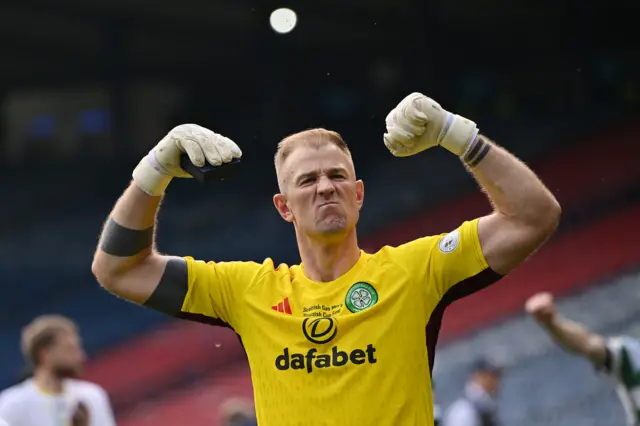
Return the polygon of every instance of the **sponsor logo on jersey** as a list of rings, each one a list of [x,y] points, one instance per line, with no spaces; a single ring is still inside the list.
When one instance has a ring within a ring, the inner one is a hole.
[[[325,344],[331,341],[337,335],[338,329],[337,320],[331,317],[314,318],[314,319],[308,317],[303,320],[302,329],[305,338],[311,342],[317,344]]]
[[[275,305],[271,306],[271,309],[277,312],[283,313],[291,315],[292,313],[290,302],[288,297],[287,296],[284,300]]]
[[[371,343],[364,349],[355,349],[348,351],[342,349],[337,346],[333,346],[322,353],[316,348],[312,348],[304,353],[296,353],[285,347],[283,353],[276,357],[275,362],[276,368],[281,371],[292,370],[303,370],[310,374],[317,369],[340,367],[350,364],[361,365],[366,363],[374,365],[377,361],[375,355],[376,349]],[[306,339],[313,344],[324,345],[331,342],[338,335],[338,322],[336,318],[328,317],[317,318],[307,317],[302,321],[302,332]]]
[[[364,310],[376,304],[378,300],[378,294],[374,287],[368,283],[363,282],[359,282],[352,285],[347,292],[345,300],[345,304],[351,313],[356,313]]]
[[[304,370],[308,373],[312,373],[316,369],[320,369],[334,367],[341,367],[350,363],[356,365],[361,365],[366,363],[375,364],[377,361],[375,354],[376,349],[372,344],[368,344],[366,349],[355,349],[349,352],[339,349],[338,346],[333,346],[328,353],[319,353],[318,349],[314,348],[309,349],[306,353],[292,353],[289,348],[284,348],[283,353],[276,358],[275,365],[278,370],[285,371],[290,369],[295,370]]]

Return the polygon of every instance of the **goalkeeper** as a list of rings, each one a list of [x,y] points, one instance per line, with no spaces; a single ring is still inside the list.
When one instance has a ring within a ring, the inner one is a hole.
[[[356,227],[364,199],[364,183],[357,179],[350,151],[338,133],[317,128],[292,135],[280,142],[274,160],[280,192],[272,198],[276,209],[284,221],[293,224],[301,259],[300,265],[275,265],[271,259],[256,262],[202,262],[189,257],[165,256],[156,251],[154,242],[157,208],[172,178],[190,176],[179,167],[179,157],[184,151],[195,165],[228,163],[242,154],[236,143],[196,124],[178,125],[133,170],[133,181],[108,216],[91,268],[102,286],[121,297],[172,316],[232,328],[241,338],[251,368],[258,425],[433,425],[433,400],[430,378],[438,332],[444,309],[449,303],[493,283],[524,260],[555,231],[561,209],[552,195],[526,165],[479,133],[474,122],[448,112],[430,98],[414,92],[387,115],[384,143],[394,156],[405,157],[439,146],[458,156],[486,192],[495,210],[491,214],[465,222],[447,234],[427,236],[397,247],[386,247],[371,255],[358,247]],[[422,182],[398,181],[396,185],[422,188]]]

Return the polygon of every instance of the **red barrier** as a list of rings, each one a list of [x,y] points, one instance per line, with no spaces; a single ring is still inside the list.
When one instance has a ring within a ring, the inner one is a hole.
[[[122,345],[94,359],[87,367],[86,378],[102,385],[110,395],[115,406],[135,401],[148,394],[168,386],[181,379],[186,371],[203,371],[217,369],[244,357],[244,352],[234,332],[228,329],[180,321],[151,333],[131,343]]]
[[[174,426],[178,425],[191,426],[220,426],[219,407],[222,402],[231,397],[241,397],[253,401],[253,395],[250,374],[247,366],[236,370],[217,373],[211,381],[206,385],[190,389],[186,393],[181,393],[153,405],[139,406],[135,412],[123,419],[118,420],[118,426]]]

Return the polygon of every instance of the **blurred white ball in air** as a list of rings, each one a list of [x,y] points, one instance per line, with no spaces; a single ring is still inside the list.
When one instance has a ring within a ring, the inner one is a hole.
[[[292,10],[287,8],[279,8],[271,13],[270,18],[270,23],[273,30],[277,32],[282,34],[287,33],[294,29],[297,22],[297,17],[296,13]]]

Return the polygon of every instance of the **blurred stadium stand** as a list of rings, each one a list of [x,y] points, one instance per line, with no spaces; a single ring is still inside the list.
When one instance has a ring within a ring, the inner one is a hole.
[[[623,425],[625,418],[610,382],[602,376],[585,360],[578,359],[561,351],[551,341],[530,319],[517,316],[492,328],[483,330],[464,340],[447,345],[439,350],[435,375],[438,385],[437,397],[445,406],[456,397],[470,370],[469,353],[482,354],[498,360],[505,365],[504,380],[500,400],[504,424],[541,425]],[[627,272],[617,277],[599,281],[581,291],[574,291],[560,302],[559,309],[567,315],[606,335],[616,335],[621,333],[640,338],[640,322],[637,287],[640,283],[640,275],[636,272]]]
[[[273,258],[277,262],[296,262],[298,257],[292,230],[279,219],[270,202],[276,183],[271,161],[277,141],[289,133],[318,125],[339,130],[351,146],[359,175],[366,181],[367,195],[361,223],[362,246],[369,250],[451,230],[464,220],[488,213],[491,207],[456,159],[442,151],[405,159],[391,158],[381,141],[385,115],[406,93],[422,90],[447,108],[477,120],[482,130],[531,165],[560,200],[564,215],[561,230],[544,248],[505,280],[448,308],[442,327],[435,374],[438,385],[436,398],[445,406],[460,392],[470,361],[488,351],[508,364],[500,407],[506,426],[621,425],[623,415],[610,387],[587,365],[559,351],[520,313],[525,297],[543,288],[563,296],[563,309],[602,332],[640,334],[637,293],[640,244],[636,222],[640,214],[639,122],[640,64],[634,31],[637,6],[625,1],[564,3],[491,1],[329,0],[317,3],[289,2],[301,19],[291,35],[277,35],[268,28],[268,14],[279,5],[272,2],[183,0],[179,2],[46,0],[4,1],[0,11],[0,93],[2,97],[0,168],[0,275],[5,296],[0,299],[0,388],[16,381],[23,366],[18,347],[20,329],[34,314],[60,312],[78,320],[91,358],[86,375],[108,389],[122,426],[212,426],[218,424],[217,405],[230,395],[252,396],[245,355],[235,335],[227,330],[173,320],[114,298],[98,287],[89,270],[100,224],[129,179],[135,163],[172,125],[193,121],[234,138],[246,154],[237,176],[210,189],[186,180],[172,183],[160,217],[159,244],[162,251],[216,260]]]

